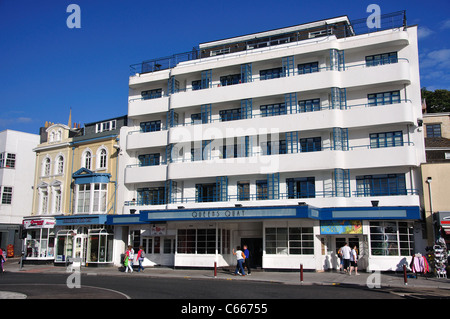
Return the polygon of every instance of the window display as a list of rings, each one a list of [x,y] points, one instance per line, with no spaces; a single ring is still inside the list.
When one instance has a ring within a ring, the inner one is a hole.
[[[87,260],[88,263],[107,263],[112,262],[113,244],[113,233],[108,231],[107,229],[89,229],[88,239]]]

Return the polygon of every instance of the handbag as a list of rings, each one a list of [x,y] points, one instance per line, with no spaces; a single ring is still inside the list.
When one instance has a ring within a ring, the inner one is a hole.
[[[124,266],[127,267],[128,265],[128,256],[127,256],[124,261]]]

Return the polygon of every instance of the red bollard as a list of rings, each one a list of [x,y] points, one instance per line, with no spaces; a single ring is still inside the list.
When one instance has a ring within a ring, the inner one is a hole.
[[[303,282],[303,264],[300,264],[300,280],[302,284]]]
[[[404,282],[404,285],[407,285],[407,276],[406,265],[403,265]]]
[[[217,262],[214,262],[214,276],[216,279],[217,275]]]

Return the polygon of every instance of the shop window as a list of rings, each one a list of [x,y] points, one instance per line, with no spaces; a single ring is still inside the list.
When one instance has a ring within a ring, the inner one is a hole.
[[[114,235],[106,229],[93,229],[89,231],[88,237],[87,260],[88,263],[107,263],[112,262],[113,247],[113,243]]]
[[[313,227],[291,227],[289,228],[266,228],[265,232],[266,232],[265,238],[266,242],[266,254],[298,255],[314,255],[314,242]]]
[[[55,235],[52,229],[46,228],[37,229],[27,230],[26,247],[26,257],[35,258],[45,258],[50,259],[54,257],[54,253]]]
[[[177,253],[186,254],[214,254],[217,245],[220,254],[230,254],[230,231],[228,230],[219,229],[217,236],[219,242],[216,243],[216,229],[178,229],[177,238]]]
[[[370,234],[371,254],[375,256],[412,256],[414,253],[414,236],[412,223],[407,222],[385,221],[381,221],[379,222],[370,222]]]

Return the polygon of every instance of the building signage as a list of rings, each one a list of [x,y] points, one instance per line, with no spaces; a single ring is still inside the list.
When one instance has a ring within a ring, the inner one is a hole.
[[[96,215],[92,216],[74,216],[66,217],[68,216],[60,217],[56,217],[56,225],[58,226],[75,225],[85,225],[100,224],[104,224],[106,220],[106,215]]]
[[[341,220],[343,221],[335,220],[330,221],[321,221],[320,226],[320,233],[323,235],[327,235],[356,234],[362,234],[362,224],[360,220]]]
[[[275,208],[263,208],[253,209],[249,208],[245,209],[240,208],[218,209],[184,210],[162,211],[141,211],[141,220],[147,221],[170,220],[189,220],[212,219],[228,219],[251,218],[279,218],[283,217],[287,218],[297,217],[297,208],[283,208],[277,207]]]
[[[23,220],[23,225],[25,229],[31,229],[48,228],[52,228],[54,227],[56,223],[55,220],[51,219],[26,219],[28,220]]]

